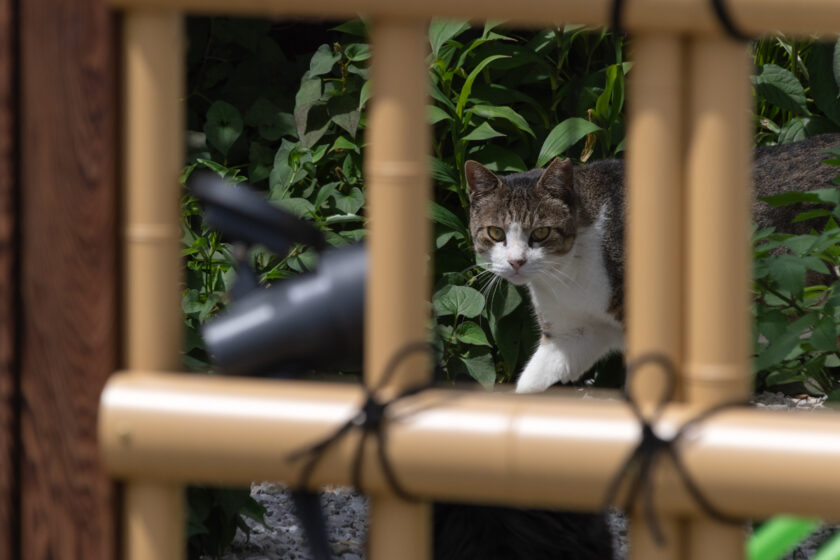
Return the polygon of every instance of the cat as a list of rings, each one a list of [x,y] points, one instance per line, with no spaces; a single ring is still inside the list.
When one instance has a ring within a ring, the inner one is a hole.
[[[473,160],[464,164],[470,199],[470,232],[479,263],[514,285],[527,285],[541,333],[539,345],[517,380],[517,393],[540,392],[554,384],[575,382],[603,355],[624,349],[624,161],[604,160],[576,167],[567,159],[555,158],[546,168],[500,176]],[[821,162],[828,157],[824,149],[840,147],[840,134],[830,134],[782,145],[758,148],[755,153],[754,178],[756,197],[788,191],[830,187],[839,169]],[[759,228],[776,226],[778,232],[807,233],[813,222],[790,223],[802,206],[774,208],[754,198],[753,216]]]

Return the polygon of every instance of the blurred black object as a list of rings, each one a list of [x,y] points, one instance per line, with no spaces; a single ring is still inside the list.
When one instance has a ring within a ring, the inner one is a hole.
[[[360,244],[327,250],[323,236],[316,227],[272,205],[258,193],[242,185],[232,186],[213,173],[197,173],[190,179],[190,189],[203,204],[207,223],[234,244],[238,275],[233,291],[234,302],[224,312],[203,327],[202,333],[208,353],[218,369],[227,374],[292,376],[310,369],[341,366],[357,368],[361,365],[364,303],[367,262],[366,249]],[[279,254],[284,254],[296,243],[308,244],[321,253],[317,270],[290,279],[266,289],[260,289],[254,272],[247,263],[247,248],[258,243]]]
[[[590,514],[548,510],[523,509],[511,507],[441,503],[436,503],[434,507],[434,560],[610,560],[614,557],[611,533],[608,529],[605,514]]]

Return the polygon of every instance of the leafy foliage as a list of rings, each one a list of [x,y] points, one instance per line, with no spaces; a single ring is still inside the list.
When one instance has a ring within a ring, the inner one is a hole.
[[[244,516],[265,525],[264,517],[266,510],[257,502],[251,498],[248,490],[190,487],[188,491],[188,501],[190,508],[190,514],[187,531],[189,554],[190,558],[197,558],[203,555],[218,557],[230,546],[238,528],[248,535],[251,531],[244,520]]]
[[[826,132],[840,132],[840,41],[834,44],[817,42],[813,40],[789,40],[783,37],[777,37],[764,40],[755,44],[755,57],[757,69],[753,79],[757,100],[756,114],[757,128],[756,141],[757,145],[792,142]]]
[[[836,271],[840,265],[840,189],[824,189],[805,193],[792,192],[765,198],[766,202],[778,206],[800,203],[812,203],[820,206],[798,215],[796,221],[818,217],[827,218],[823,230],[801,235],[775,233],[772,228],[755,233],[755,279],[756,351],[755,368],[759,373],[758,380],[761,385],[774,386],[797,382],[803,383],[808,391],[817,394],[829,394],[835,391],[836,381],[830,371],[839,367],[838,340],[840,333],[840,280],[836,280]],[[840,149],[829,162],[840,166]],[[806,285],[808,275],[820,280]]]

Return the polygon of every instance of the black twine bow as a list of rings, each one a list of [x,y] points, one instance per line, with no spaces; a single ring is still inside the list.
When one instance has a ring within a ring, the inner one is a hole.
[[[711,0],[712,7],[721,25],[730,37],[736,40],[743,41],[750,41],[751,37],[742,31],[740,27],[736,25],[724,3],[724,0]],[[622,26],[625,0],[613,0],[611,15],[611,28],[616,35],[620,35],[624,34],[624,30]]]
[[[665,356],[657,354],[647,354],[628,364],[624,393],[624,398],[641,425],[641,439],[611,482],[606,493],[603,507],[608,509],[615,501],[620,485],[625,478],[630,477],[630,486],[624,506],[624,510],[629,512],[641,494],[643,502],[644,514],[654,540],[660,545],[665,544],[665,537],[655,515],[653,494],[654,488],[652,476],[654,459],[664,451],[671,459],[685,487],[708,516],[721,522],[741,525],[744,521],[722,512],[705,497],[687,470],[676,448],[676,444],[688,431],[720,411],[745,404],[741,402],[725,403],[709,408],[681,426],[671,438],[662,438],[654,431],[654,426],[660,418],[667,404],[673,399],[677,374],[674,364]],[[639,367],[651,363],[658,365],[665,374],[666,387],[652,415],[645,417],[630,392],[631,378]]]
[[[377,437],[377,455],[384,474],[391,488],[398,497],[410,501],[417,501],[404,488],[398,480],[387,456],[386,445],[385,415],[388,407],[398,400],[418,393],[430,387],[432,383],[426,383],[407,389],[384,403],[377,397],[377,393],[389,382],[399,364],[410,355],[435,349],[431,344],[423,342],[407,344],[389,360],[377,387],[366,387],[366,398],[358,412],[330,435],[311,447],[295,452],[288,456],[289,461],[297,460],[305,456],[309,457],[302,470],[298,487],[303,488],[307,487],[311,476],[326,449],[338,441],[353,428],[362,429],[362,435],[355,453],[352,471],[353,487],[362,492],[361,479],[361,470],[364,446],[369,435]]]
[[[740,27],[735,24],[730,15],[724,3],[724,0],[711,0],[712,6],[719,21],[731,38],[741,41],[750,41],[751,37],[742,31]]]

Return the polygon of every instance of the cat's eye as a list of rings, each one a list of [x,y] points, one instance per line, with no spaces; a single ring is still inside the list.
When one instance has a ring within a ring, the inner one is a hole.
[[[550,232],[550,227],[540,227],[535,229],[531,233],[530,237],[532,241],[539,242],[545,240],[548,236]]]
[[[503,241],[505,238],[505,233],[503,229],[495,226],[488,226],[487,229],[487,233],[489,237],[493,240],[497,242]]]

